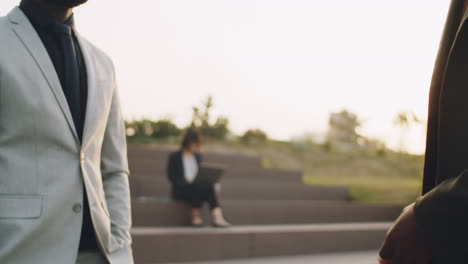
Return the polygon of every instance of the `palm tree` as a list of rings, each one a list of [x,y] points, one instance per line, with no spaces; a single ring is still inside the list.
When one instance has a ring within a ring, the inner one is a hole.
[[[422,121],[416,116],[414,112],[410,111],[402,111],[397,114],[397,115],[393,123],[401,129],[400,138],[399,149],[400,153],[402,153],[406,152],[406,139],[408,132],[409,128],[414,124],[420,124]]]

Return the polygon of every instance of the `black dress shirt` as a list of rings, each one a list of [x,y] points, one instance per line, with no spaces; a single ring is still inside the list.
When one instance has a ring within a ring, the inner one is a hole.
[[[61,45],[58,33],[53,28],[58,22],[53,18],[34,0],[21,0],[20,8],[25,14],[35,29],[47,51],[63,88],[65,84],[65,72],[64,51]],[[77,60],[79,73],[79,83],[81,99],[73,97],[64,91],[68,104],[74,100],[80,100],[80,105],[82,116],[78,120],[79,124],[75,123],[75,127],[80,141],[82,141],[87,99],[87,78],[85,62],[83,56],[79,43],[73,31],[73,38]],[[80,251],[99,249],[98,248],[89,210],[89,205],[87,199],[86,192],[84,189],[83,208],[83,222],[80,243]],[[65,23],[74,29],[73,14]]]

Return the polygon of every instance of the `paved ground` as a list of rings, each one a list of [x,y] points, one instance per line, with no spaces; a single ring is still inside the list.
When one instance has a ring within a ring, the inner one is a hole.
[[[239,260],[216,261],[208,262],[210,261],[198,262],[190,262],[184,264],[255,264],[324,264],[377,264],[377,252],[373,251],[368,251],[364,252],[344,253],[322,254],[324,255],[301,256],[282,257],[270,258],[255,259]]]

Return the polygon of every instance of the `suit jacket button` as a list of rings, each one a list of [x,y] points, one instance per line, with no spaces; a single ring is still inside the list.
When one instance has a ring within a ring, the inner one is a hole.
[[[82,210],[82,205],[78,203],[76,204],[74,204],[73,207],[73,211],[76,213],[80,213]]]

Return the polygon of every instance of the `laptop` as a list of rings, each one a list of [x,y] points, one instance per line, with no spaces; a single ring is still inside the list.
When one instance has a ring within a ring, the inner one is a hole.
[[[199,169],[199,172],[195,180],[195,183],[200,184],[214,184],[220,181],[224,172],[224,168],[223,167],[219,165],[213,164],[202,163]]]

